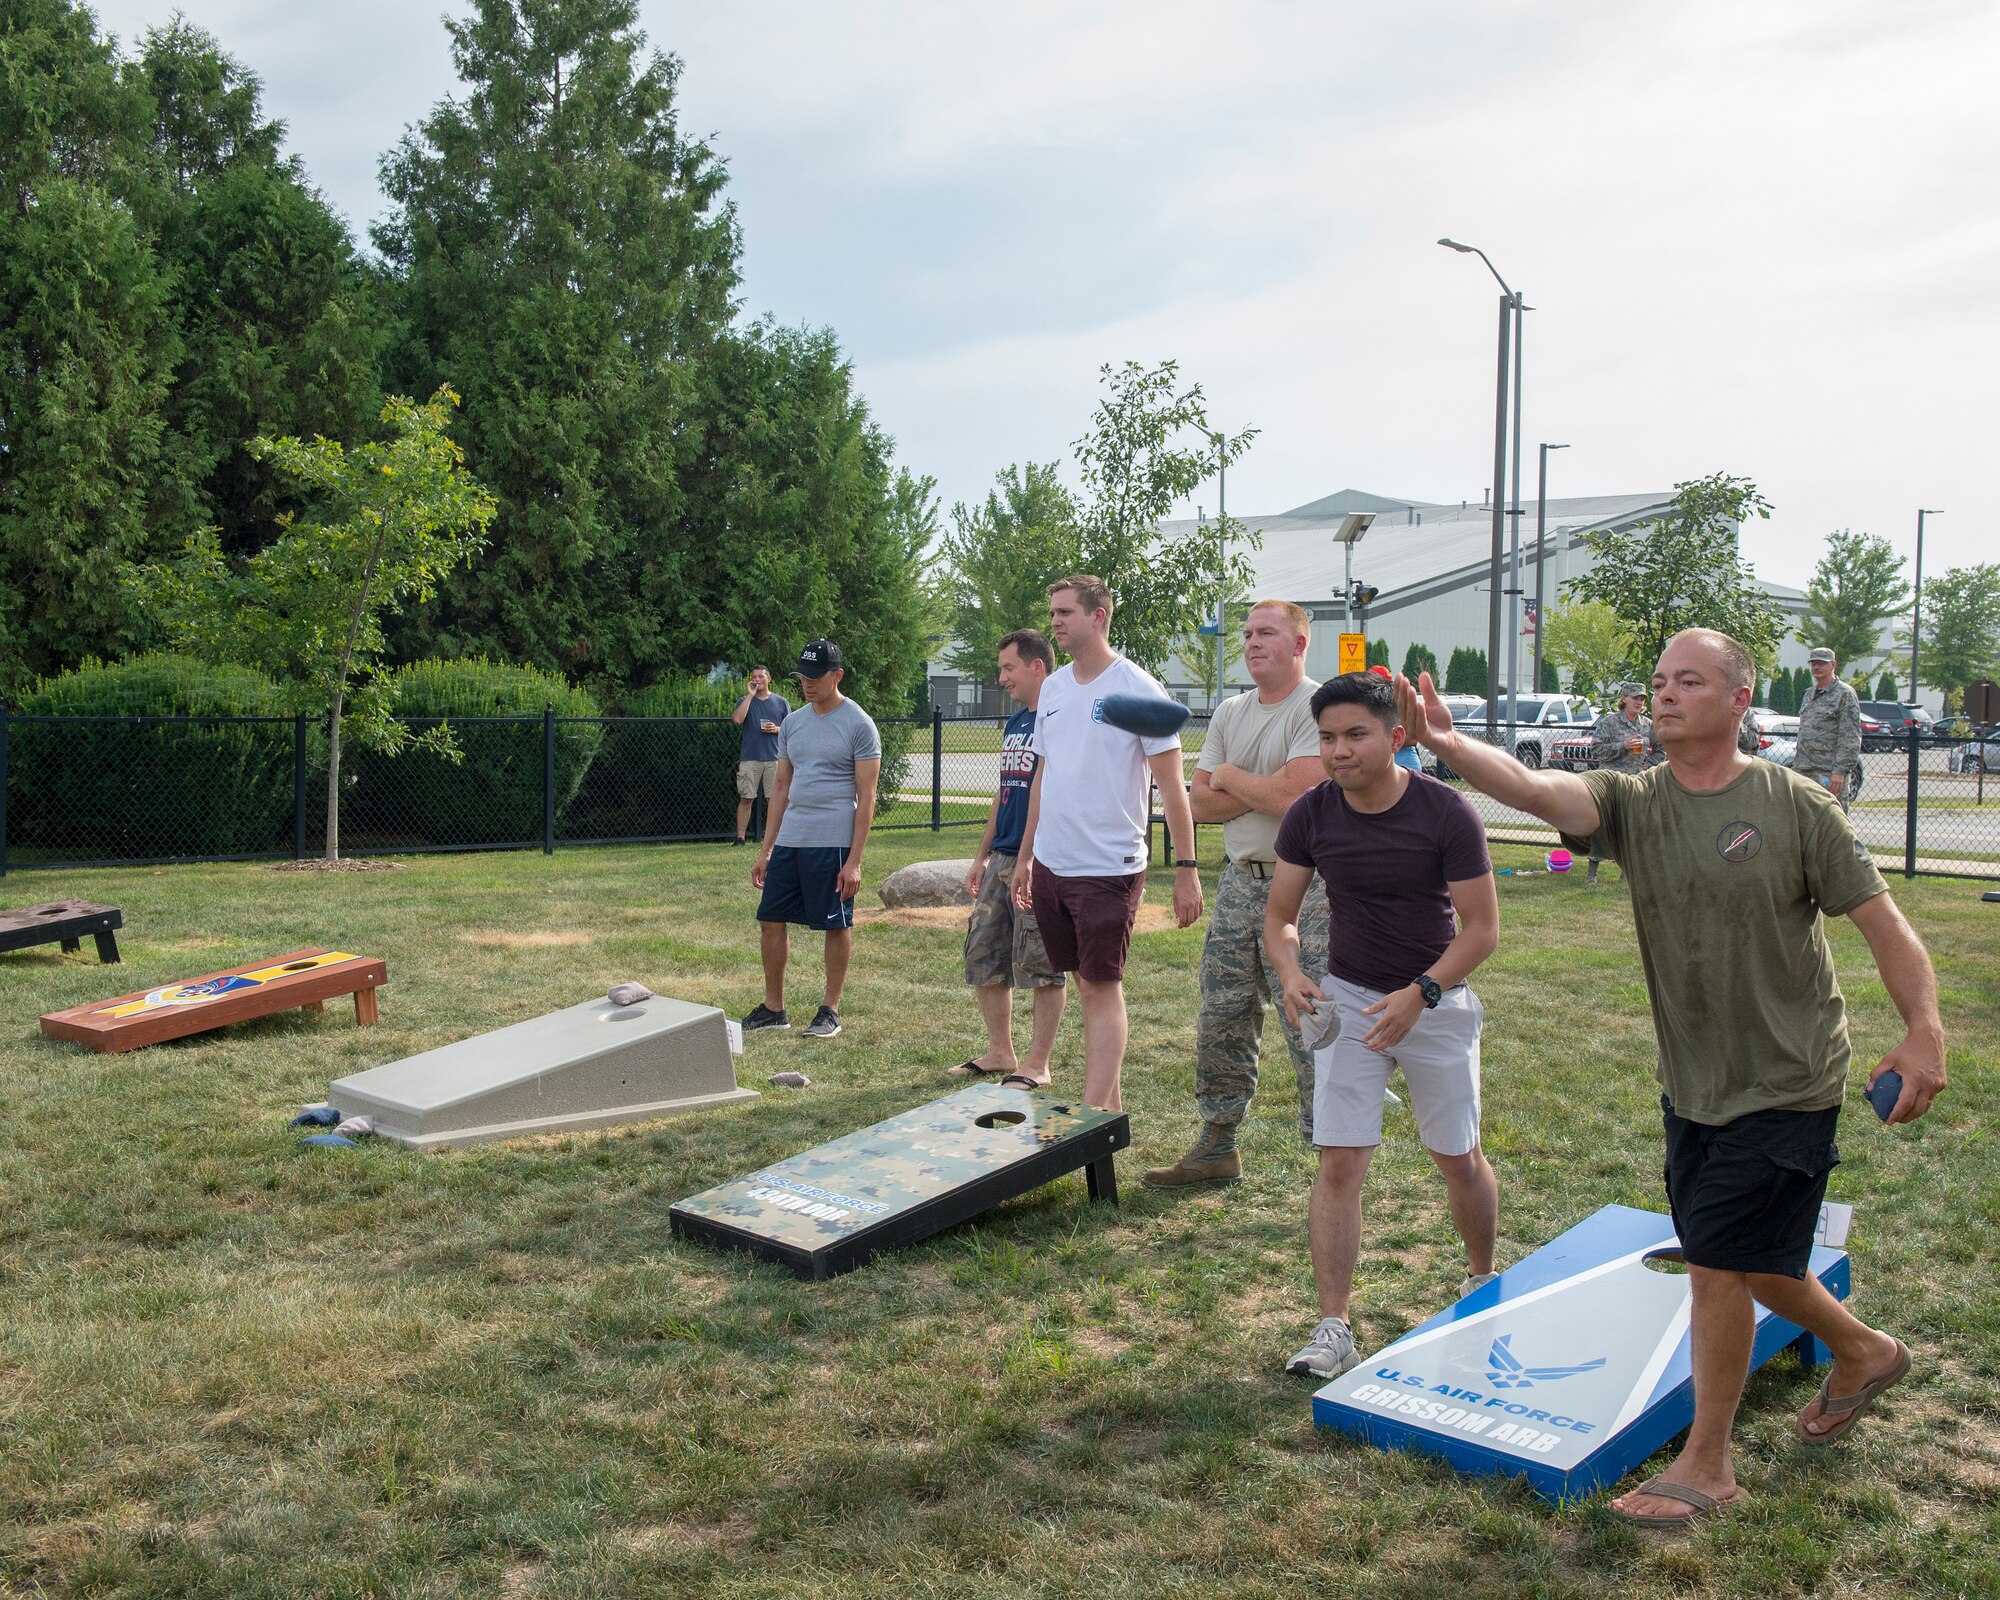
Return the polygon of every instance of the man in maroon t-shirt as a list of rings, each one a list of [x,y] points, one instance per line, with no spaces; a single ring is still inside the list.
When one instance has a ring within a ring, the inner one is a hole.
[[[1497,894],[1480,818],[1459,792],[1394,760],[1405,739],[1391,682],[1362,671],[1323,682],[1311,704],[1328,779],[1293,803],[1281,824],[1266,917],[1266,949],[1283,982],[1285,1011],[1310,1041],[1339,1034],[1318,1050],[1313,1129],[1321,1160],[1309,1210],[1311,1250],[1323,1320],[1286,1370],[1326,1378],[1348,1370],[1360,1359],[1347,1317],[1361,1235],[1363,1180],[1381,1135],[1383,1094],[1392,1068],[1402,1068],[1423,1142],[1443,1176],[1451,1215],[1468,1257],[1460,1298],[1493,1279],[1498,1183],[1479,1146],[1480,1030],[1484,1011],[1464,980],[1496,948]],[[1316,871],[1324,883],[1330,909],[1328,972],[1318,979],[1301,968],[1296,923]]]

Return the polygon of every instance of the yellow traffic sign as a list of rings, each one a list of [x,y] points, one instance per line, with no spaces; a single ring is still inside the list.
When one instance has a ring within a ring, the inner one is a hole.
[[[1344,632],[1339,635],[1339,672],[1343,674],[1366,671],[1367,640],[1365,634]]]

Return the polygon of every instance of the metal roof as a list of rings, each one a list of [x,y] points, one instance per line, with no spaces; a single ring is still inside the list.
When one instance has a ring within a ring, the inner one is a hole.
[[[1254,553],[1252,592],[1306,603],[1336,599],[1342,582],[1342,552],[1332,537],[1347,511],[1372,509],[1363,500],[1386,505],[1354,551],[1356,574],[1381,591],[1374,613],[1457,587],[1487,572],[1491,547],[1491,506],[1451,506],[1390,499],[1347,490],[1289,512],[1235,519],[1262,533],[1262,549]],[[1573,543],[1582,533],[1639,525],[1659,519],[1673,503],[1672,492],[1550,499],[1545,512],[1550,552],[1557,550],[1557,535]],[[1534,540],[1535,508],[1532,502],[1523,507],[1523,563]],[[1175,538],[1197,530],[1196,519],[1175,519],[1162,525],[1162,533]]]

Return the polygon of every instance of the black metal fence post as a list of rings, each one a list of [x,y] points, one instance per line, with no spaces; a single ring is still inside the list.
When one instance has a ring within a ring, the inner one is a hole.
[[[293,733],[294,759],[294,804],[293,859],[302,859],[305,853],[307,820],[307,724],[305,712],[295,712]]]
[[[935,832],[942,830],[942,709],[934,705],[932,716],[932,810],[931,829]]]
[[[1906,830],[1904,876],[1912,880],[1916,874],[1919,798],[1919,729],[1914,720],[1907,729],[1908,755],[1906,803]]]
[[[545,704],[543,723],[543,847],[545,855],[552,855],[555,847],[555,717],[552,703]]]
[[[10,711],[5,702],[0,700],[0,877],[5,877],[7,869],[7,825],[6,802],[7,760]]]

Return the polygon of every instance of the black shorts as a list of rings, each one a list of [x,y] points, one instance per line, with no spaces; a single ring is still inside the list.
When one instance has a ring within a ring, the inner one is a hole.
[[[1690,1264],[1720,1271],[1762,1273],[1803,1279],[1807,1274],[1817,1221],[1831,1171],[1840,1159],[1834,1137],[1839,1107],[1815,1111],[1769,1110],[1751,1113],[1716,1127],[1679,1118],[1664,1095],[1661,1100],[1666,1137],[1665,1184],[1684,1259]]]
[[[831,932],[853,926],[853,900],[840,898],[837,881],[849,852],[846,847],[776,847],[772,850],[757,916],[759,922],[794,923]]]

